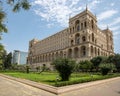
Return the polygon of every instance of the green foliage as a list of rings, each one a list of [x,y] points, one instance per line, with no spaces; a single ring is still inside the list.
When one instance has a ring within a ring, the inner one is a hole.
[[[16,12],[18,12],[21,8],[26,10],[30,9],[30,5],[31,6],[28,1],[29,0],[19,0],[19,2],[17,1],[12,3],[14,3],[13,11]]]
[[[55,67],[58,72],[59,72],[59,76],[61,77],[62,81],[68,81],[70,76],[73,71],[75,65],[75,61],[65,58],[60,58],[55,60],[51,63],[55,66]]]
[[[7,32],[7,29],[5,23],[4,25],[4,20],[6,16],[5,12],[3,11],[1,7],[0,8],[0,40],[1,38],[2,33],[1,35],[2,32]]]
[[[5,61],[6,58],[5,58],[7,54],[4,48],[4,46],[0,44],[0,69],[3,69],[4,65],[3,65]]]
[[[59,75],[55,72],[44,72],[41,74],[32,73],[32,72],[28,74],[22,72],[18,72],[12,71],[11,72],[6,70],[6,72],[3,72],[4,74],[19,78],[21,78],[31,80],[37,82],[39,82],[55,86],[60,87],[60,86],[64,86],[74,84],[86,82],[98,80],[109,78],[113,77],[120,76],[120,74],[114,73],[116,74],[110,74],[103,76],[99,74],[93,74],[92,76],[88,73],[78,73],[78,75],[79,76],[75,77],[76,74],[73,73],[69,81],[58,81],[56,84],[56,77]]]
[[[11,69],[12,70],[16,71],[25,72],[26,70],[26,65],[24,65],[12,64]]]
[[[29,73],[30,72],[30,68],[27,64],[26,69],[26,73]]]
[[[95,57],[90,60],[93,64],[93,65],[97,72],[98,72],[98,70],[99,66],[102,61],[102,57],[100,56],[96,56],[98,57]]]
[[[37,66],[36,69],[38,73],[40,70],[40,66]]]
[[[8,31],[5,24],[4,24],[4,20],[6,18],[7,12],[5,11],[5,9],[4,9],[5,7],[3,7],[6,1],[6,4],[8,4],[11,5],[13,12],[19,12],[20,11],[20,9],[24,9],[24,10],[27,10],[30,9],[30,7],[31,6],[28,0],[6,0],[5,2],[4,0],[0,0],[0,33],[2,33],[2,32],[7,32]],[[0,38],[2,37],[0,36]],[[1,34],[0,34],[1,35]]]
[[[6,69],[10,69],[12,65],[11,63],[12,59],[12,53],[10,52],[9,54],[4,57],[5,58],[4,63],[4,68]]]
[[[120,54],[115,54],[111,59],[111,60],[113,63],[113,65],[114,63],[116,67],[118,72],[120,72]]]
[[[58,87],[70,85],[75,84],[89,82],[99,80],[101,80],[114,77],[120,76],[119,74],[112,74],[103,76],[99,75],[93,75],[92,77],[88,76],[90,77],[87,77],[76,79],[72,81],[73,80],[67,81],[59,82],[53,86],[55,86]]]
[[[90,61],[86,60],[84,61],[80,61],[79,64],[79,68],[84,72],[88,72],[93,66],[93,65]]]
[[[115,70],[115,65],[111,63],[101,63],[99,67],[100,67],[102,75],[107,75],[109,71],[111,71]]]
[[[102,67],[101,70],[102,75],[107,75],[110,70],[110,68],[104,67]]]

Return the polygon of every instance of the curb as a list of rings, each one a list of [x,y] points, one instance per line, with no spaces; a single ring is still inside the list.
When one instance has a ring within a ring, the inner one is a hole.
[[[7,75],[1,74],[0,75],[1,76],[8,79],[14,80],[21,83],[34,87],[40,89],[44,90],[57,95],[60,94],[65,93],[71,91],[77,90],[88,87],[94,86],[100,84],[101,84],[115,80],[120,79],[120,77],[116,77],[102,80],[87,82],[88,83],[77,84],[71,85],[60,87],[56,87],[45,84],[39,83],[32,81],[24,79],[12,77]]]

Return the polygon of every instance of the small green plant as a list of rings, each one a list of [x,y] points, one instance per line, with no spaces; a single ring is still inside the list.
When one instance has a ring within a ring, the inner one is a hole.
[[[26,73],[29,73],[30,69],[30,67],[28,66],[26,66]]]
[[[37,66],[36,69],[38,73],[40,70],[40,66]]]

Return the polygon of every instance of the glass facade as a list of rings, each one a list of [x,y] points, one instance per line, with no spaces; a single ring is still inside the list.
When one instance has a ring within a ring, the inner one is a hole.
[[[27,60],[28,52],[23,52],[18,50],[14,50],[13,54],[12,63],[15,64],[19,64],[17,65],[22,64],[26,64],[27,62]]]

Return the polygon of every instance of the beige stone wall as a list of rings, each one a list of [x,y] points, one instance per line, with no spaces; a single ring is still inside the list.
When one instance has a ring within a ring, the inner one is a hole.
[[[97,19],[90,11],[86,10],[81,13],[69,19],[69,26],[68,28],[57,33],[49,37],[42,40],[38,40],[34,39],[29,42],[29,47],[28,64],[32,65],[33,67],[38,66],[42,66],[43,64],[47,64],[47,66],[51,67],[50,63],[57,58],[62,57],[70,58],[75,60],[78,62],[82,60],[89,60],[94,57],[97,56],[101,55],[102,56],[108,56],[115,53],[114,52],[113,37],[112,33],[109,29],[103,30],[99,29],[97,25]]]

